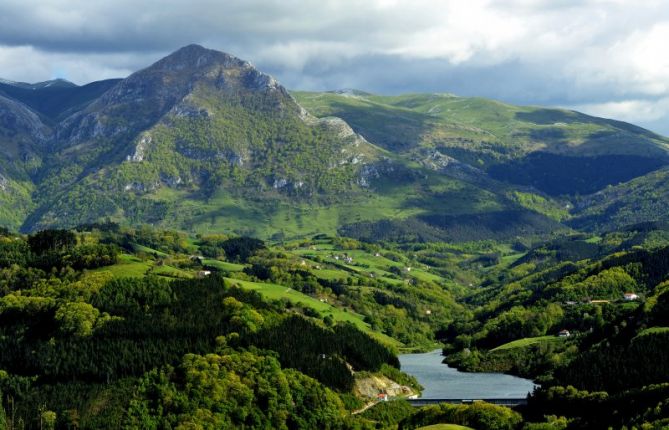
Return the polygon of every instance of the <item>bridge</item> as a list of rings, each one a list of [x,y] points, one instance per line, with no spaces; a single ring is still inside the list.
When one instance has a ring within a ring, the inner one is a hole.
[[[493,398],[471,399],[447,399],[418,398],[414,399],[406,399],[412,406],[417,407],[443,403],[454,404],[470,404],[476,402],[484,402],[499,405],[513,407],[527,404],[527,398]]]

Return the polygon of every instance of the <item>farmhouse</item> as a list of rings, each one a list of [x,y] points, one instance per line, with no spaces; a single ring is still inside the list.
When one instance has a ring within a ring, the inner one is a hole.
[[[638,299],[639,298],[638,295],[632,292],[625,292],[623,296],[624,300],[629,301],[633,301]]]
[[[207,270],[202,270],[197,272],[197,278],[199,278],[201,279],[211,275],[211,271]]]
[[[571,334],[568,330],[564,329],[558,332],[558,337],[567,337],[571,336]]]

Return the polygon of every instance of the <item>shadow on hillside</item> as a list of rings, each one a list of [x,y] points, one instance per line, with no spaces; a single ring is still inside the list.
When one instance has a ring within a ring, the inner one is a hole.
[[[370,105],[354,106],[340,102],[333,102],[330,106],[332,110],[332,115],[339,117],[346,121],[355,131],[363,136],[372,143],[389,150],[404,150],[419,144],[422,136],[430,131],[433,127],[433,120],[429,115],[377,105]]]
[[[550,195],[581,195],[594,193],[608,186],[628,181],[636,177],[644,175],[658,169],[667,164],[668,160],[664,158],[629,155],[606,155],[590,157],[580,157],[559,155],[546,152],[534,152],[521,159],[491,166],[488,170],[488,174],[495,179],[521,185],[532,186]]]

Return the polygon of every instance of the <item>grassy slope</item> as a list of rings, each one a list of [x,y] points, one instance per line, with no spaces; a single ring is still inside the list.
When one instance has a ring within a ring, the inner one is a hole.
[[[423,427],[418,428],[417,430],[475,430],[471,428],[464,426],[453,424],[433,424],[435,425],[431,425]]]
[[[648,335],[652,335],[661,333],[665,333],[669,332],[669,327],[650,327],[639,332],[636,337],[639,337]]]
[[[511,342],[501,345],[491,350],[490,352],[507,350],[520,348],[524,348],[529,346],[538,344],[543,343],[551,343],[560,342],[565,339],[555,336],[539,336],[541,337],[526,338],[515,340]]]
[[[405,140],[413,134],[415,143],[431,145],[436,144],[474,148],[483,155],[489,156],[494,152],[498,152],[497,156],[519,156],[528,151],[538,149],[565,154],[596,155],[613,153],[643,155],[666,155],[668,140],[631,124],[588,116],[574,111],[526,106],[515,106],[488,99],[461,97],[445,94],[410,94],[398,96],[345,96],[332,93],[295,92],[294,96],[304,107],[320,116],[330,115],[341,116],[358,130],[364,130],[377,138],[391,139],[391,135],[400,136]],[[394,124],[387,124],[391,117]],[[385,130],[378,130],[382,124]]]
[[[574,226],[591,228],[603,225],[619,227],[624,224],[666,217],[668,210],[667,170],[646,174],[666,163],[669,140],[639,127],[617,121],[593,117],[567,110],[514,106],[486,99],[460,97],[444,94],[413,94],[387,97],[361,93],[354,96],[331,93],[295,92],[295,96],[304,107],[319,116],[333,115],[343,117],[357,131],[378,145],[416,157],[423,151],[434,148],[459,160],[487,171],[497,177],[519,184],[532,185],[554,196],[566,194],[583,195],[604,189],[609,184],[614,187],[576,203],[579,208]],[[527,190],[508,190],[507,197],[519,205],[561,221],[568,219],[573,203],[561,198],[548,198]],[[609,173],[605,166],[613,160],[590,157],[619,156],[615,169]],[[565,163],[564,172],[551,170],[551,166]],[[640,178],[620,187],[614,186],[635,177]],[[553,155],[527,156],[535,150],[535,154],[549,153]]]
[[[404,281],[390,271],[391,266],[403,270],[403,277],[408,278],[414,278],[425,281],[440,282],[444,282],[444,279],[438,275],[430,272],[427,266],[417,267],[411,263],[405,264],[388,259],[382,256],[378,256],[362,250],[333,251],[327,247],[323,249],[317,246],[317,249],[299,249],[293,252],[296,254],[308,258],[318,257],[323,262],[334,266],[344,270],[334,270],[322,269],[313,271],[318,275],[323,274],[325,279],[338,279],[345,278],[348,272],[359,274],[366,276],[373,274],[377,279],[381,279],[392,283],[401,283]],[[343,257],[344,253],[354,260],[349,264],[343,261]],[[334,256],[340,256],[339,260],[335,259]],[[410,271],[405,270],[410,267]]]
[[[258,200],[244,196],[236,196],[223,189],[219,190],[210,200],[204,201],[185,191],[162,189],[151,198],[155,201],[169,204],[177,202],[169,211],[163,224],[168,227],[181,227],[196,232],[231,232],[267,238],[277,235],[284,238],[293,238],[321,233],[335,234],[340,226],[353,223],[389,219],[401,220],[413,216],[425,214],[460,215],[498,211],[518,207],[515,199],[424,169],[419,169],[423,179],[403,183],[383,178],[373,182],[372,189],[352,196],[348,199],[327,204],[310,201],[292,201],[287,198]]]
[[[314,309],[322,316],[330,315],[335,321],[348,322],[353,323],[357,327],[383,342],[394,347],[400,347],[401,343],[381,333],[375,331],[370,328],[368,324],[364,322],[362,316],[351,311],[340,309],[287,287],[280,285],[268,283],[262,283],[246,281],[230,278],[226,278],[232,285],[236,285],[242,288],[257,291],[264,297],[268,299],[275,300],[285,299],[295,304],[299,304]]]
[[[109,272],[116,277],[135,277],[140,278],[144,276],[152,266],[154,264],[149,261],[144,261],[132,255],[124,254],[120,256],[119,261],[116,265],[104,267],[97,269],[91,271],[94,272]]]
[[[335,321],[350,322],[362,330],[372,335],[379,340],[394,347],[402,347],[401,343],[381,333],[372,330],[369,325],[363,321],[363,316],[347,309],[341,309],[285,286],[269,283],[254,282],[230,278],[225,278],[232,284],[242,288],[257,291],[266,298],[273,300],[286,299],[293,303],[312,308],[324,317],[330,315]],[[194,271],[183,270],[166,265],[158,265],[152,260],[142,260],[134,255],[122,254],[116,265],[96,269],[91,272],[109,272],[115,277],[142,277],[149,273],[169,278],[192,277],[196,275]],[[222,270],[238,272],[244,269],[243,265],[210,259],[206,259],[204,263]],[[334,279],[346,278],[346,272],[334,270],[330,270]],[[152,254],[158,251],[136,244],[136,250]]]

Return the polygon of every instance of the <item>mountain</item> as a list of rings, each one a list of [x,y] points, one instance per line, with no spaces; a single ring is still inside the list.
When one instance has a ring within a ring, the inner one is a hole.
[[[78,86],[68,81],[61,79],[33,84],[9,82],[0,80],[0,93],[17,101],[24,104],[43,116],[48,121],[53,124],[68,114],[81,108],[98,97],[121,80],[119,79],[112,79],[90,83],[82,86]]]
[[[61,81],[36,84],[0,82],[0,224],[30,232],[52,226],[67,227],[103,220],[132,224],[152,224],[197,232],[226,231],[276,239],[322,233],[339,233],[370,240],[454,241],[539,235],[567,229],[576,197],[647,174],[669,163],[667,139],[632,125],[567,111],[512,106],[488,100],[442,95],[377,96],[353,89],[329,93],[290,93],[273,78],[237,57],[191,44],[124,79],[100,81],[81,86]]]
[[[34,83],[18,82],[4,79],[0,79],[0,85],[5,86],[30,90],[39,90],[47,88],[73,88],[78,86],[71,82],[60,78],[42,82]]]
[[[212,199],[221,188],[240,196],[253,195],[260,201],[264,194],[279,197],[338,199],[337,194],[360,191],[364,180],[363,166],[379,158],[381,151],[353,133],[343,121],[336,119],[319,120],[307,114],[273,78],[260,72],[248,63],[229,55],[192,45],[182,49],[151,66],[120,81],[90,84],[99,89],[109,88],[93,100],[80,97],[84,105],[75,112],[59,120],[66,109],[51,111],[37,106],[38,99],[27,97],[20,85],[12,87],[14,117],[23,117],[25,112],[56,122],[46,129],[53,136],[42,143],[41,166],[30,175],[36,187],[33,195],[37,208],[27,219],[24,228],[29,229],[50,225],[71,225],[107,217],[138,222],[159,222],[165,218],[168,207],[195,201],[195,206]],[[67,89],[76,96],[82,92],[71,88]],[[28,128],[14,121],[18,130]],[[34,139],[26,147],[39,143]]]

